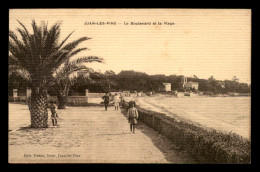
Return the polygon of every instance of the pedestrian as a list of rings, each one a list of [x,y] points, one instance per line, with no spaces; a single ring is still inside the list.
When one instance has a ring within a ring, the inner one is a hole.
[[[106,96],[105,94],[102,98],[104,101],[105,109],[107,112],[107,108],[109,103],[109,96],[107,91]]]
[[[115,110],[118,110],[119,106],[120,98],[120,96],[116,93],[113,99],[114,103]]]
[[[49,109],[50,109],[52,114],[51,115],[52,122],[53,126],[57,126],[57,121],[58,115],[56,110],[57,108],[57,106],[56,106],[54,101],[50,101],[51,105],[50,103]]]
[[[138,111],[135,107],[135,102],[133,101],[129,104],[130,108],[128,109],[127,116],[128,121],[130,124],[130,132],[135,133],[135,128],[137,123],[138,115]]]

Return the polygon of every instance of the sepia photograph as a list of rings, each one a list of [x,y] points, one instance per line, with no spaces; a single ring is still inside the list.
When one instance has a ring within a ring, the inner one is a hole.
[[[58,163],[107,164],[251,164],[251,9],[195,9],[161,8],[139,9],[130,8],[120,9],[116,8],[110,9],[9,9],[8,76],[8,162],[12,164],[54,164]]]

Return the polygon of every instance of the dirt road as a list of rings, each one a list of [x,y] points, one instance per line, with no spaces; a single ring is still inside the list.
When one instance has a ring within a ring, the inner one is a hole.
[[[58,122],[59,126],[55,127],[51,127],[44,129],[32,129],[25,127],[9,132],[9,162],[18,163],[30,162],[33,163],[56,163],[60,162],[75,163],[190,163],[199,163],[192,156],[184,151],[179,150],[166,138],[147,126],[139,122],[135,134],[129,132],[129,126],[125,116],[120,110],[116,111],[110,106],[107,112],[101,107],[68,107],[64,110],[57,110],[60,117]],[[12,109],[12,113],[19,113],[19,108],[27,109],[21,105],[9,104]],[[51,125],[50,117],[49,119],[49,125]],[[8,115],[11,117],[16,115]]]

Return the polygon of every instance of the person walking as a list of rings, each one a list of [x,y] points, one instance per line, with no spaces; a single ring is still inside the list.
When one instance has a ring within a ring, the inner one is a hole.
[[[135,107],[135,102],[133,101],[129,103],[130,108],[128,109],[127,116],[128,121],[130,124],[130,132],[135,133],[135,128],[137,123],[138,115],[138,111]]]
[[[106,95],[105,94],[102,98],[104,101],[105,111],[107,111],[107,109],[109,102],[109,96],[107,92]]]
[[[50,108],[52,115],[51,113],[51,117],[53,125],[53,126],[57,126],[57,121],[58,115],[56,110],[57,108],[57,106],[56,106],[54,101],[49,102],[51,103],[49,107],[49,110]]]
[[[119,108],[120,96],[116,93],[113,99],[114,103],[115,110],[118,110]]]

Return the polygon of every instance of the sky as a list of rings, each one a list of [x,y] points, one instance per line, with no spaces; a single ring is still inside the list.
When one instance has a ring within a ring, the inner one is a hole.
[[[69,42],[85,36],[92,38],[82,43],[79,47],[87,47],[89,50],[77,54],[74,58],[89,56],[96,56],[101,57],[105,60],[103,64],[92,63],[87,65],[95,70],[103,72],[107,70],[113,70],[116,74],[123,70],[132,70],[146,73],[151,75],[156,74],[194,76],[195,75],[200,78],[207,79],[211,76],[218,80],[232,79],[234,75],[242,82],[251,83],[251,11],[246,9],[142,9],[11,9],[9,12],[9,29],[13,31],[20,26],[17,20],[23,23],[31,33],[31,23],[33,18],[39,26],[42,21],[48,22],[49,27],[60,20],[61,24],[61,41],[74,30],[74,32],[67,42]],[[132,25],[131,22],[151,23],[149,25]],[[104,22],[105,24],[97,25],[98,22]],[[89,24],[89,22],[95,22],[95,24]],[[106,24],[111,21],[113,24]]]

